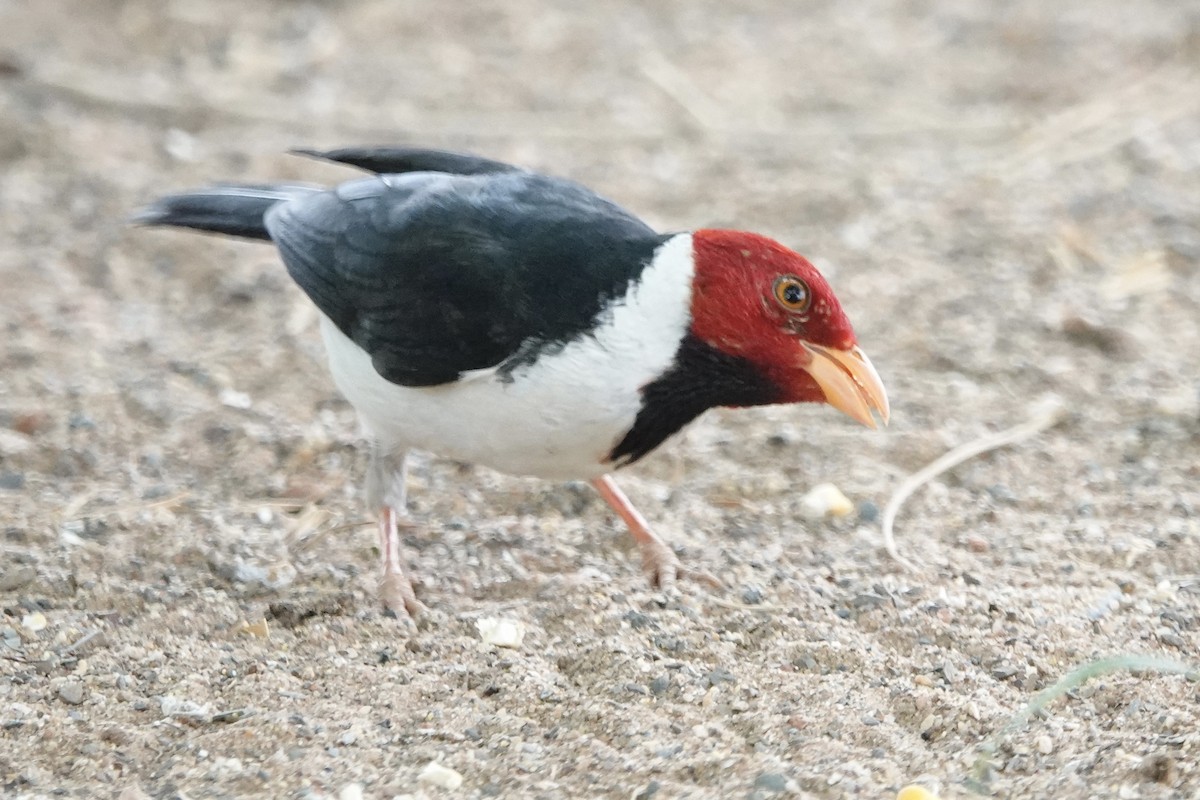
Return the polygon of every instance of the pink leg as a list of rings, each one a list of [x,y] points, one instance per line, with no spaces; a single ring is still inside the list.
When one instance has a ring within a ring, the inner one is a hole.
[[[669,546],[651,530],[646,520],[632,504],[624,493],[608,475],[592,480],[593,485],[612,509],[623,519],[641,550],[644,568],[649,575],[651,584],[657,588],[664,588],[671,585],[679,578],[693,578],[717,588],[722,587],[721,581],[705,573],[685,570]]]
[[[425,611],[425,607],[415,596],[410,579],[405,573],[400,561],[400,544],[398,532],[396,511],[392,507],[385,505],[380,508],[378,517],[382,571],[380,583],[380,593],[385,609],[398,616],[406,614],[415,619]]]

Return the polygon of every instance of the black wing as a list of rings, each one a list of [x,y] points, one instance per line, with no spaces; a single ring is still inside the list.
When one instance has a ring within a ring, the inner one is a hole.
[[[267,227],[292,277],[341,331],[369,353],[378,372],[393,383],[427,387],[456,380],[462,372],[501,365],[510,370],[537,357],[538,353],[585,334],[609,301],[624,294],[665,238],[627,212],[573,182],[510,169],[495,173],[456,175],[432,172],[376,176],[343,184],[336,189],[280,203],[267,214]]]
[[[419,171],[429,171],[463,175],[471,175],[518,171],[518,167],[501,162],[469,154],[422,148],[396,147],[358,147],[324,151],[305,149],[293,149],[292,153],[345,164],[379,174],[396,174]]]

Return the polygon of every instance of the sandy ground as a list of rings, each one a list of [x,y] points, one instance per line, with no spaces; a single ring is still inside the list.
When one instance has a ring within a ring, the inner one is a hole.
[[[1136,653],[1197,664],[1200,644],[1200,9],[1195,2],[768,2],[573,3],[0,1],[0,793],[7,797],[236,798],[889,797],[919,777],[946,797],[1183,798],[1200,794],[1200,682],[1148,671],[1110,673],[1075,689],[1028,722],[1005,728],[1039,691],[1090,659]],[[683,559],[716,573],[729,589],[649,590],[628,537],[586,485],[552,485],[422,456],[409,481],[418,528],[406,535],[407,557],[435,614],[424,630],[380,615],[374,602],[375,542],[358,497],[362,466],[353,415],[326,377],[312,313],[267,246],[124,227],[126,213],[159,193],[220,179],[337,181],[351,172],[283,155],[287,147],[409,142],[472,150],[583,180],[667,229],[735,225],[771,234],[809,254],[830,276],[893,396],[893,426],[872,433],[824,408],[713,412],[622,480]],[[922,488],[900,513],[899,546],[921,568],[907,573],[880,549],[879,511],[903,478],[951,447],[1028,419],[1044,394],[1068,405],[1066,421],[1033,440],[974,459]],[[835,482],[858,508],[843,519],[806,521],[799,498],[819,482]],[[511,618],[528,629],[518,649],[483,644],[476,621]],[[462,775],[452,790],[420,776],[431,761]]]

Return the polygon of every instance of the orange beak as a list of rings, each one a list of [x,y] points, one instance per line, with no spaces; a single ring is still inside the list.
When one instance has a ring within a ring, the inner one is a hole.
[[[859,422],[874,429],[878,427],[873,411],[878,414],[884,425],[888,423],[890,416],[890,407],[885,389],[876,371],[868,358],[857,345],[844,351],[801,342],[802,347],[811,357],[811,361],[803,367],[817,383],[824,393],[828,404]]]

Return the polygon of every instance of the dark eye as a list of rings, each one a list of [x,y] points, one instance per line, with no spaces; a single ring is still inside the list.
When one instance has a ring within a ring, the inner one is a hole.
[[[774,294],[776,299],[786,310],[796,313],[802,313],[808,310],[811,303],[811,295],[808,285],[800,279],[794,276],[789,275],[778,278],[774,284]]]

